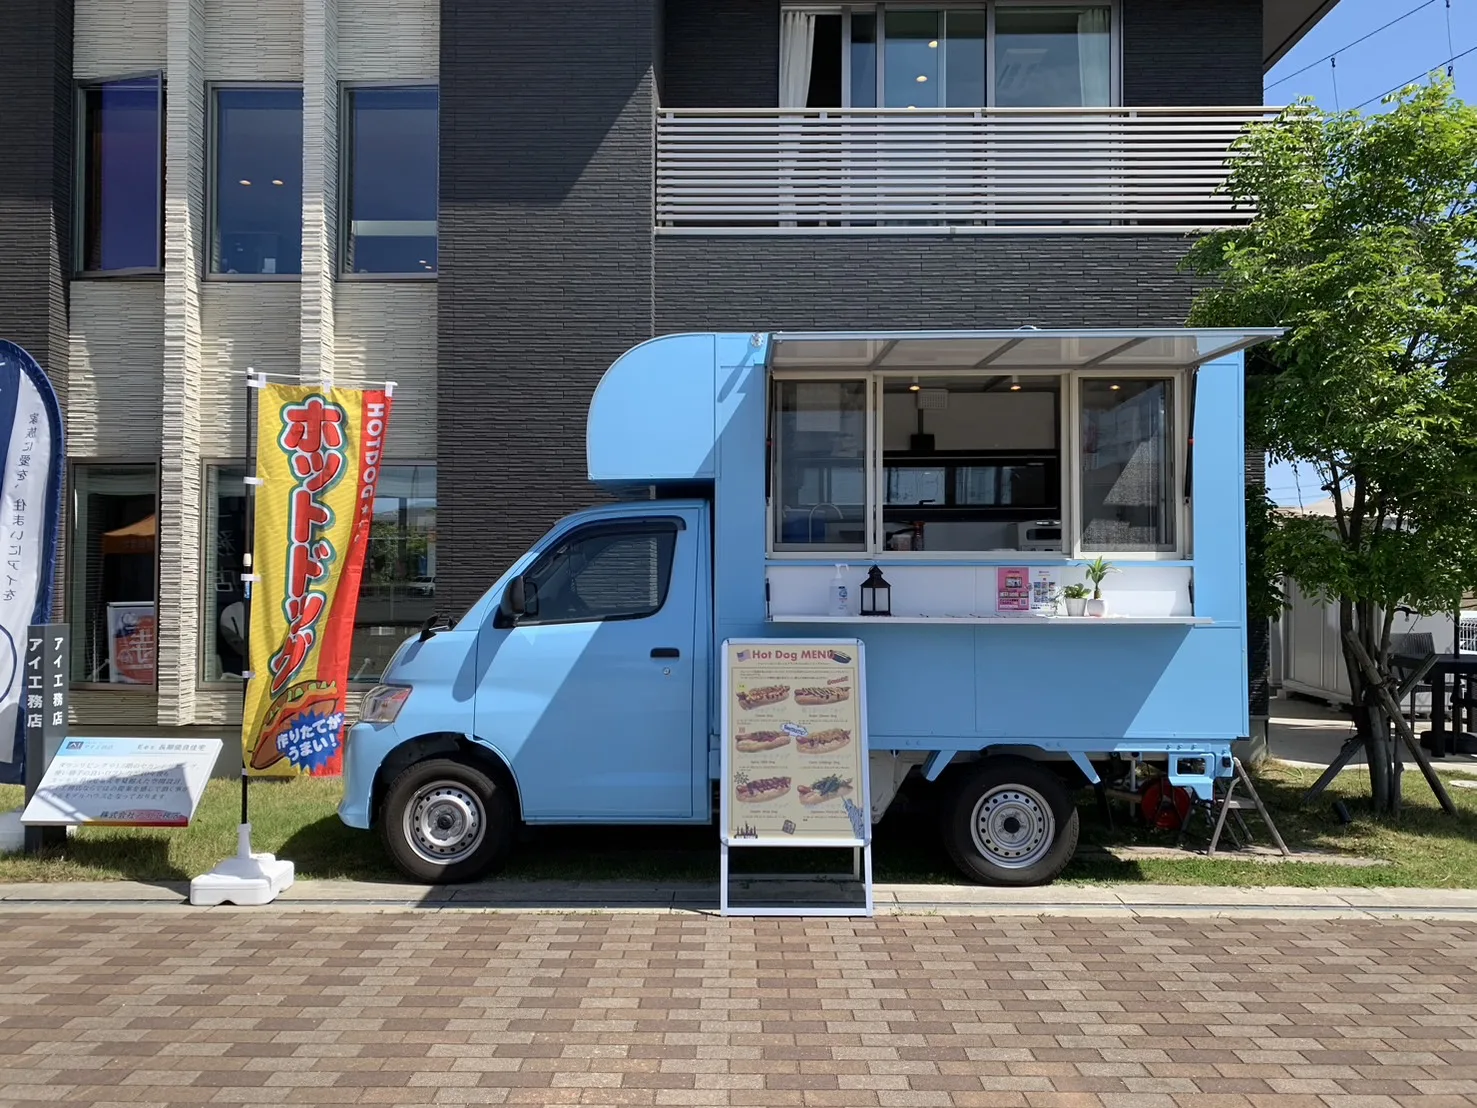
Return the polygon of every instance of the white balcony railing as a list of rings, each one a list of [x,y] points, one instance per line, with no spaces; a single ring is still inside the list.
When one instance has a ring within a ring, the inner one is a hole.
[[[935,231],[961,233],[1044,231],[1197,231],[1245,222],[1251,214],[1217,191],[1226,178],[1231,144],[1246,124],[1275,117],[1276,108],[999,109],[658,109],[655,218],[659,231],[670,233],[862,233]]]

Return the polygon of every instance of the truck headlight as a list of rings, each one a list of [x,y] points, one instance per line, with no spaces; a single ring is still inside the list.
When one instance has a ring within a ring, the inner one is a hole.
[[[363,696],[360,718],[362,722],[388,724],[394,722],[411,692],[411,687],[400,685],[378,685]]]

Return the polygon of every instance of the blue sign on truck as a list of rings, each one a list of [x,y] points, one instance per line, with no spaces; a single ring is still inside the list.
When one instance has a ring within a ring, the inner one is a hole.
[[[877,821],[906,782],[937,791],[947,851],[964,874],[983,883],[1030,884],[1052,880],[1071,858],[1078,834],[1072,790],[1099,783],[1107,762],[1130,755],[1163,763],[1171,782],[1209,800],[1214,779],[1231,774],[1231,742],[1248,735],[1244,509],[1243,352],[1278,332],[1173,329],[701,334],[662,337],[633,348],[608,369],[589,407],[586,448],[590,480],[622,498],[560,520],[449,628],[426,631],[399,647],[347,740],[341,819],[354,828],[378,827],[397,866],[417,881],[460,882],[493,871],[512,846],[516,824],[710,824],[720,766],[720,644],[729,639],[853,637],[866,643],[870,800]],[[874,564],[890,583],[889,614],[863,614],[861,585]],[[1096,558],[1113,567],[1094,596],[1084,570]],[[832,582],[841,564],[853,578],[840,608]]]

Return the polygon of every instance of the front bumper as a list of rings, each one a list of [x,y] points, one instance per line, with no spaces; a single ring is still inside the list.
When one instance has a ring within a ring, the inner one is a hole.
[[[373,822],[373,790],[376,775],[386,755],[402,742],[393,725],[358,723],[349,729],[343,759],[343,797],[337,811],[340,819],[345,825],[359,829],[369,829]]]

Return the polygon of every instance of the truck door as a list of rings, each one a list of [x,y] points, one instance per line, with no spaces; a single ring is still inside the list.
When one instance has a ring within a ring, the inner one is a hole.
[[[588,521],[559,538],[524,574],[528,612],[508,628],[489,618],[480,639],[475,715],[478,735],[501,750],[515,771],[525,819],[569,821],[679,820],[693,817],[695,616],[698,537],[681,512]]]

